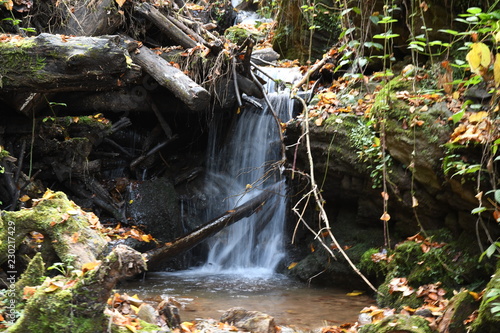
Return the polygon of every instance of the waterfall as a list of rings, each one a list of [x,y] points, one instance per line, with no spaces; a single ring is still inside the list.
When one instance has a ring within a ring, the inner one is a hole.
[[[222,145],[222,149],[217,149],[220,145],[217,135],[213,134],[210,145],[211,149],[208,165],[207,190],[211,199],[209,204],[211,217],[238,206],[263,191],[272,191],[276,194],[263,206],[262,210],[228,227],[209,240],[209,251],[207,261],[202,270],[213,273],[227,272],[231,273],[248,272],[273,273],[284,256],[284,241],[283,236],[286,208],[286,196],[285,179],[276,163],[281,157],[281,142],[279,132],[281,130],[265,101],[261,99],[262,109],[249,104],[239,113]],[[269,94],[270,101],[281,122],[285,122],[290,119],[293,105],[288,92],[274,93]],[[211,133],[218,133],[216,129]]]

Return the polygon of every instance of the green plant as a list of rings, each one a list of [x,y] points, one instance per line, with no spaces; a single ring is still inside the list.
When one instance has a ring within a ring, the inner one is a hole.
[[[57,271],[61,274],[66,277],[69,277],[76,273],[75,268],[73,264],[75,257],[71,257],[69,258],[63,262],[57,262],[55,263],[51,266],[46,269],[49,270],[53,270]]]

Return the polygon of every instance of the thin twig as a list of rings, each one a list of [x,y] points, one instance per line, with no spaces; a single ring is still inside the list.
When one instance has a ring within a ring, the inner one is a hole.
[[[340,252],[351,267],[373,291],[378,293],[377,289],[370,282],[359,270],[351,260],[347,254],[340,245],[336,238],[331,231],[331,229],[328,217],[324,208],[324,201],[319,191],[315,180],[314,171],[314,162],[312,157],[309,130],[309,123],[307,106],[304,100],[296,95],[292,97],[297,99],[301,102],[303,107],[305,132],[306,150],[308,158],[310,171],[310,178],[312,191],[318,208],[320,212],[319,215],[320,219],[324,224],[324,229],[327,230],[329,236],[339,252]],[[329,248],[321,239],[320,241],[324,247]]]

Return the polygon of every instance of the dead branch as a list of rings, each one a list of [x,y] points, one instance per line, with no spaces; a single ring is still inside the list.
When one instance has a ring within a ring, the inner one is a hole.
[[[171,243],[167,243],[160,247],[145,253],[150,269],[153,269],[161,264],[161,261],[170,259],[174,256],[188,250],[198,244],[205,239],[209,237],[226,227],[238,221],[255,213],[261,209],[272,195],[274,193],[269,190],[262,193],[251,199],[245,203],[225,213],[186,235],[179,238]]]

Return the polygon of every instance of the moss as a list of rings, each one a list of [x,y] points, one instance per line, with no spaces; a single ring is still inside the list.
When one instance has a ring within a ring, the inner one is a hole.
[[[500,312],[493,313],[491,308],[500,306],[499,298],[493,299],[493,297],[500,295],[500,259],[497,263],[497,269],[487,286],[479,308],[479,313],[477,319],[472,324],[470,329],[472,333],[493,333],[498,332],[498,328],[500,327]]]
[[[95,333],[103,331],[105,322],[103,315],[95,314],[95,317],[77,317],[73,314],[79,310],[72,303],[73,298],[72,289],[58,289],[49,293],[45,290],[50,286],[50,281],[48,278],[38,289],[36,293],[31,297],[27,305],[21,318],[11,327],[6,331],[10,333],[40,332],[49,333]]]
[[[31,286],[36,286],[40,285],[44,278],[45,266],[41,253],[37,253],[31,260],[28,265],[25,271],[20,278],[16,283],[16,292],[17,300],[20,302],[22,299],[24,287]]]
[[[241,27],[237,26],[235,26],[228,28],[225,32],[225,37],[232,41],[234,43],[239,45],[243,43],[248,37],[252,37],[258,40],[262,39],[263,36],[261,34],[255,33]]]
[[[9,75],[12,73],[16,73],[16,75],[34,76],[38,77],[40,74],[39,72],[44,69],[46,64],[45,59],[37,56],[28,55],[24,49],[33,47],[36,43],[31,39],[23,39],[16,42],[8,42],[0,43],[0,89],[3,83],[6,83],[10,81]]]
[[[427,320],[419,316],[392,315],[383,319],[375,324],[371,324],[363,326],[358,332],[361,333],[394,333],[398,332],[413,333],[432,333],[433,331],[429,326],[429,324]]]
[[[374,275],[378,278],[383,277],[387,274],[388,270],[388,264],[386,260],[380,260],[377,262],[373,261],[372,256],[380,252],[380,250],[376,248],[370,248],[362,254],[359,265],[360,270],[369,275]]]
[[[416,307],[422,304],[422,299],[417,299],[414,293],[404,298],[401,292],[389,293],[389,284],[395,278],[407,278],[408,284],[416,290],[419,286],[440,282],[443,289],[449,292],[455,289],[459,289],[465,285],[477,288],[483,283],[484,276],[488,276],[484,266],[478,265],[478,256],[470,249],[463,245],[462,237],[448,244],[440,243],[444,240],[450,240],[448,231],[436,231],[434,237],[423,242],[407,241],[398,245],[390,254],[390,261],[387,265],[387,273],[385,281],[380,286],[377,300],[381,306],[400,308],[405,305]],[[372,251],[365,254],[365,261],[369,260],[368,255]],[[425,251],[421,250],[424,245]]]

